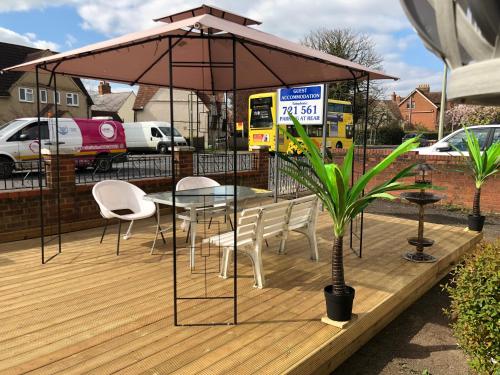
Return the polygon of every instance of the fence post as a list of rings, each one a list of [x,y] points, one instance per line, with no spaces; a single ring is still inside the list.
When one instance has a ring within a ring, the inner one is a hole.
[[[59,155],[59,188],[61,204],[61,221],[74,221],[76,209],[75,204],[76,185],[75,176],[75,162],[74,155],[72,150],[67,150],[61,149]],[[42,156],[46,165],[46,185],[50,192],[50,198],[45,200],[50,205],[46,209],[46,215],[55,218],[54,212],[56,212],[58,175],[57,166],[57,157],[54,150],[48,149],[42,149]]]
[[[192,176],[194,175],[193,156],[194,147],[178,146],[180,147],[174,147],[173,155],[176,166],[176,171],[175,175],[179,180],[184,177]]]
[[[255,168],[258,174],[258,177],[255,182],[255,187],[264,189],[268,189],[269,177],[269,150],[266,146],[265,148],[260,148],[254,151],[255,159]]]

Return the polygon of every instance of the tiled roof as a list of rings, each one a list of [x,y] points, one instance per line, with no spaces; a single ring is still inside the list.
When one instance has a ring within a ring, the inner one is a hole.
[[[35,52],[40,51],[34,48],[23,46],[0,42],[0,70],[11,66],[25,62],[28,55]],[[9,89],[23,74],[22,72],[12,72],[8,71],[0,75],[0,96],[10,96]]]
[[[383,100],[384,103],[393,116],[396,120],[402,120],[402,116],[397,103],[392,100]]]
[[[118,112],[124,103],[132,93],[132,91],[127,92],[121,92],[105,94],[101,95],[97,94],[91,96],[94,103],[91,108],[93,111],[112,112]]]
[[[159,88],[154,86],[139,85],[139,89],[134,103],[133,110],[142,110],[144,107],[152,98],[155,95]]]
[[[4,68],[19,64],[36,59],[48,54],[54,54],[55,52],[48,50],[43,50],[25,46],[1,42],[0,43],[0,70]],[[9,90],[14,83],[25,73],[21,72],[16,72],[11,71],[0,74],[0,96],[10,96]],[[73,79],[75,83],[88,99],[88,103],[91,105],[92,101],[88,93],[80,79],[74,77]]]
[[[422,94],[426,96],[431,102],[439,106],[441,102],[441,92],[422,92]]]

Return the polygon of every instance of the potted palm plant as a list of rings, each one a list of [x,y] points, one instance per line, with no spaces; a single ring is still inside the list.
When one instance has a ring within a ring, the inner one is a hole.
[[[405,141],[379,163],[363,175],[351,186],[350,182],[354,155],[354,145],[348,150],[342,165],[331,163],[326,165],[317,145],[309,138],[303,127],[294,116],[290,115],[300,139],[296,138],[285,129],[280,129],[285,135],[307,159],[308,163],[286,155],[278,155],[285,160],[282,172],[294,179],[317,195],[332,218],[334,239],[332,251],[332,273],[331,278],[332,284],[324,288],[328,318],[337,321],[347,321],[351,319],[352,308],[355,290],[345,284],[343,261],[343,240],[347,224],[377,198],[395,199],[389,192],[422,187],[415,184],[406,184],[398,181],[412,174],[413,164],[407,167],[388,180],[374,187],[363,195],[363,192],[369,182],[383,171],[399,156],[417,147],[419,143],[417,138]]]
[[[482,231],[485,219],[485,216],[481,215],[480,206],[481,189],[486,180],[498,172],[500,164],[500,142],[493,143],[488,149],[482,152],[478,140],[474,134],[465,128],[466,140],[466,144],[468,153],[468,157],[455,147],[456,150],[463,156],[467,158],[468,164],[472,172],[476,190],[474,196],[472,214],[468,216],[468,229],[475,231]]]

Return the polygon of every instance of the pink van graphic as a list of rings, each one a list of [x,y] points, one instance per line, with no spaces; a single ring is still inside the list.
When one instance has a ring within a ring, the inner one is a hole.
[[[82,144],[80,154],[89,155],[96,155],[100,153],[121,153],[126,151],[126,143],[124,130],[122,125],[120,122],[107,120],[105,121],[99,120],[75,119],[75,121],[80,130],[82,138]]]

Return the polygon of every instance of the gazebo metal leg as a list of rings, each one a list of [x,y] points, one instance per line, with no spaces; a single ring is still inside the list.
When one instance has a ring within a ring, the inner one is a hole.
[[[121,224],[122,222],[119,218],[118,229],[118,233],[117,244],[116,255],[119,255],[120,242],[121,228]]]
[[[102,234],[100,241],[100,243],[102,243],[105,235],[108,223],[108,219],[106,219],[105,222],[105,224]]]

